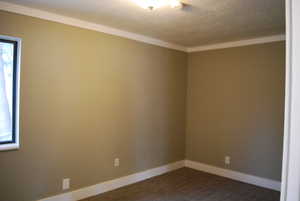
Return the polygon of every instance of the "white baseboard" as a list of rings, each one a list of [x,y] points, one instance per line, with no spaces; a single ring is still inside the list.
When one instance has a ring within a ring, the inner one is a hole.
[[[247,183],[266,188],[274,190],[280,191],[281,186],[280,182],[268,179],[246,174],[239,172],[231,170],[221,168],[188,160],[180,161],[169,164],[137,173],[112,180],[97,184],[92,186],[86,187],[73,191],[42,199],[37,201],[77,201],[83,199],[103,193],[122,187],[145,180],[180,168],[187,167],[201,171],[213,174]]]
[[[177,169],[184,167],[185,162],[183,161],[180,161],[173,163],[162,166],[137,173],[127,176],[112,180],[101,183],[91,186],[83,188],[73,191],[65,193],[39,200],[40,201],[77,201],[83,199],[103,193],[128,185],[145,180],[149,178],[157,176]]]
[[[201,171],[209,173],[228,178],[246,183],[247,183],[262,187],[278,191],[280,191],[281,187],[281,182],[276,181],[269,179],[259,177],[239,172],[231,170],[221,168],[201,163],[188,160],[186,160],[185,163],[185,167],[187,167]]]

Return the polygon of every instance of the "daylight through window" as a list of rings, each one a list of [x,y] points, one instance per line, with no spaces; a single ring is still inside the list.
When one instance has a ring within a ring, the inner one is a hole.
[[[18,102],[17,98],[18,98],[18,62],[18,41],[4,39],[0,38],[0,151],[3,147],[8,149],[11,148],[17,148],[18,144],[17,122],[18,114],[17,107]],[[13,145],[13,147],[10,146]]]

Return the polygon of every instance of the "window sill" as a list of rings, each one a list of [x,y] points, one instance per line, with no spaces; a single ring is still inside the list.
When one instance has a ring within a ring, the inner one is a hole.
[[[19,144],[15,143],[11,143],[13,144],[6,144],[0,145],[0,151],[4,151],[13,150],[19,149]]]

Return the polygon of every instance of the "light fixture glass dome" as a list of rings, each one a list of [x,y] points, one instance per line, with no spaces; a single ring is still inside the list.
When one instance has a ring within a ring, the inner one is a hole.
[[[181,4],[180,0],[133,0],[134,2],[140,6],[145,9],[149,9],[151,10],[159,8],[165,6],[171,6],[173,8],[180,7],[182,6],[182,2]]]

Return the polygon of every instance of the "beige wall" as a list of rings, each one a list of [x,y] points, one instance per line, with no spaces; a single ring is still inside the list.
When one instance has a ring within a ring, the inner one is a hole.
[[[186,146],[187,150],[186,155],[187,159],[221,167],[224,167],[224,158],[226,155],[231,156],[231,164],[228,168],[250,174],[277,180],[280,180],[281,170],[283,130],[285,59],[285,50],[283,41],[272,43],[225,49],[193,53],[189,55],[188,82],[187,115],[187,141]]]
[[[0,34],[23,38],[22,57],[21,90],[21,149],[16,151],[0,152],[0,200],[11,201],[32,201],[52,195],[61,193],[61,178],[71,178],[72,190],[158,166],[185,158],[185,151],[188,159],[222,167],[225,154],[232,157],[231,169],[263,177],[279,180],[281,167],[284,88],[284,43],[280,42],[266,44],[201,52],[188,54],[96,32],[5,12],[0,12]],[[118,169],[113,167],[113,159],[120,157],[121,165]],[[185,150],[185,131],[187,137]]]
[[[0,201],[32,201],[55,194],[62,193],[61,188],[62,178],[71,178],[72,189],[76,189],[172,162],[184,159],[185,142],[185,110],[187,53],[162,48],[100,33],[19,15],[0,12],[0,34],[23,38],[21,84],[21,123],[20,127],[21,149],[16,151],[0,152]],[[121,165],[119,168],[113,168],[113,159],[119,156]]]

